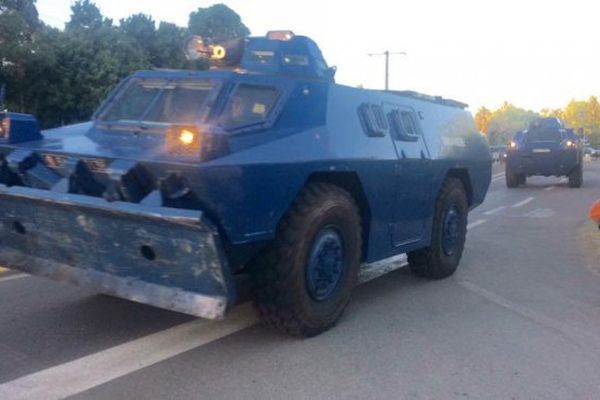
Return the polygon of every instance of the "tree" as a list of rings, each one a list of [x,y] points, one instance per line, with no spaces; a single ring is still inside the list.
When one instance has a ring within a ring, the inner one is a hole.
[[[60,123],[69,123],[88,119],[109,91],[122,79],[136,70],[149,68],[151,65],[144,51],[131,40],[126,39],[115,27],[105,26],[93,32],[85,31],[74,34],[66,35],[58,51],[61,62],[58,66],[60,76],[62,77],[61,92],[55,95],[61,99],[63,118]]]
[[[89,0],[78,0],[71,6],[72,14],[70,20],[65,26],[66,31],[83,30],[94,30],[98,29],[104,25],[112,25],[112,20],[104,18],[96,5]]]
[[[34,58],[34,35],[40,24],[37,11],[33,0],[0,0],[0,84],[6,84],[8,88],[6,102],[10,108],[19,111],[23,111],[25,103],[24,93],[27,89],[27,77],[26,70]]]
[[[571,127],[576,129],[585,131],[591,128],[591,122],[589,121],[588,108],[588,103],[585,101],[581,101],[571,100],[565,108],[563,112],[565,122]]]
[[[489,124],[491,120],[492,116],[492,112],[485,107],[481,107],[478,111],[475,116],[475,121],[479,131],[487,135],[489,134]]]
[[[150,47],[152,64],[157,67],[164,68],[184,68],[189,65],[182,50],[184,41],[188,34],[187,29],[179,27],[173,23],[161,22],[156,33],[156,38]]]
[[[129,17],[120,21],[120,28],[124,34],[131,38],[144,47],[148,47],[156,38],[156,25],[151,16],[140,13]]]
[[[545,108],[540,111],[541,116],[546,117],[556,117],[562,120],[564,120],[564,111],[561,109],[553,109]]]
[[[221,41],[230,39],[244,37],[249,35],[250,31],[243,23],[240,16],[230,8],[223,4],[217,4],[206,8],[200,8],[196,11],[190,14],[188,26],[190,33]]]
[[[30,28],[35,28],[40,25],[39,16],[35,4],[36,0],[0,0],[0,14],[10,13],[13,12],[19,15]]]
[[[500,108],[492,113],[492,117],[489,124],[489,139],[492,144],[500,144],[508,142],[513,135],[517,132],[526,129],[528,125],[531,121],[540,116],[537,113],[517,107],[507,102],[505,102]]]

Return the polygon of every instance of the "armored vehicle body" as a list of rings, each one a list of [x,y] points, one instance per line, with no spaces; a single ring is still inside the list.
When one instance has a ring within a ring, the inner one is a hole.
[[[582,142],[572,129],[566,129],[562,121],[557,118],[552,117],[536,119],[532,122],[526,131],[518,132],[511,141],[507,149],[506,166],[506,183],[508,188],[513,188],[525,183],[527,177],[536,175],[547,176],[567,176],[569,180],[569,186],[575,188],[581,187],[583,180],[583,149]]]
[[[185,45],[190,57],[206,57],[215,68],[204,71],[141,71],[123,81],[99,108],[90,122],[40,132],[34,118],[8,113],[3,115],[0,154],[0,265],[88,287],[116,296],[206,318],[221,319],[237,299],[239,277],[249,276],[257,308],[264,323],[295,335],[312,336],[327,329],[337,322],[357,281],[360,265],[407,253],[411,270],[421,276],[440,280],[456,270],[465,242],[468,212],[484,200],[491,178],[491,160],[487,142],[478,132],[463,103],[411,92],[385,92],[352,88],[333,83],[335,70],[327,66],[317,45],[308,38],[285,32],[271,32],[266,36],[219,44],[195,37]]]

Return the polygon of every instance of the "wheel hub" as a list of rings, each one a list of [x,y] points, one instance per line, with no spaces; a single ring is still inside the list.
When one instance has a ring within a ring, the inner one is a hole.
[[[316,238],[310,251],[306,273],[307,288],[310,296],[316,301],[323,301],[328,299],[333,293],[337,287],[341,279],[343,272],[343,258],[344,254],[343,241],[338,231],[332,226],[321,231]]]
[[[455,254],[459,242],[460,234],[460,212],[456,206],[452,206],[446,211],[443,222],[442,241],[442,250],[446,256],[451,256]]]

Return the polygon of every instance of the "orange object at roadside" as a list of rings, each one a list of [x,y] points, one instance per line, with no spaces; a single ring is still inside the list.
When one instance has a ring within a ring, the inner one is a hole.
[[[593,205],[590,211],[590,218],[594,221],[600,224],[600,200]]]

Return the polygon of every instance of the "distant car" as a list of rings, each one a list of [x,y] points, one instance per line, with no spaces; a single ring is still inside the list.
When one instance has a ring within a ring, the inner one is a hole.
[[[586,146],[585,148],[584,146],[584,153],[585,155],[589,155],[592,158],[596,159],[600,158],[600,150],[594,148],[590,146]]]
[[[506,183],[508,188],[514,188],[526,182],[527,177],[536,175],[547,176],[567,176],[569,180],[569,186],[573,188],[581,187],[583,180],[583,144],[580,139],[571,129],[567,129],[559,118],[540,118],[533,121],[526,131],[518,132],[511,141],[507,149],[506,166]]]
[[[500,150],[499,159],[499,161],[503,163],[504,162],[505,162],[507,157],[507,153],[506,146],[502,146],[504,147]]]
[[[506,146],[504,145],[493,145],[495,146],[490,146],[490,153],[491,157],[494,162],[503,161],[503,155],[505,152]]]

